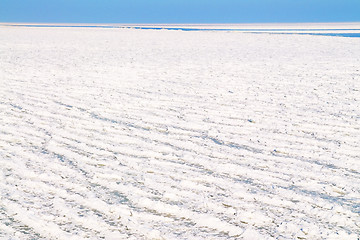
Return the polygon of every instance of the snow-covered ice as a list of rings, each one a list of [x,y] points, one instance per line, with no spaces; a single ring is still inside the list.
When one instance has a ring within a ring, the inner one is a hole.
[[[359,239],[360,229],[360,38],[299,35],[256,34],[251,33],[216,31],[197,32],[99,28],[48,28],[0,26],[0,239],[296,239]]]

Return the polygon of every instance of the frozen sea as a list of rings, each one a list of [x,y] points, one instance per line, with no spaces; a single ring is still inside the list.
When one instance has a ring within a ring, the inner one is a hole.
[[[277,239],[332,239],[358,240],[360,233],[360,37],[360,23],[343,24],[237,25],[155,25],[96,25],[92,27],[81,25],[46,25],[0,24],[0,239]]]

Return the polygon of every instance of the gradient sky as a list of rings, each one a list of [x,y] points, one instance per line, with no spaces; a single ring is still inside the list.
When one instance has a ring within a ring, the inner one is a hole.
[[[0,0],[0,22],[36,22],[59,23],[252,23],[275,22],[360,22],[360,0],[130,0],[126,1],[122,0]]]

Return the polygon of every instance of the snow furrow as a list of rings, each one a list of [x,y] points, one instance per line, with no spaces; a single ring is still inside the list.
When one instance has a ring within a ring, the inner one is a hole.
[[[234,32],[192,32],[121,29],[95,29],[0,27],[0,201],[0,238],[11,239],[298,239],[358,239],[360,217],[360,139],[359,69],[360,39],[297,35],[265,35]]]

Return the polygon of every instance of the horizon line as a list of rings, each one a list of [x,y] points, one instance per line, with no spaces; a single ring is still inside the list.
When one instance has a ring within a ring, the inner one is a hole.
[[[327,22],[323,21],[317,22],[226,22],[228,23],[220,22],[197,23],[195,22],[192,23],[188,22],[180,22],[176,23],[170,22],[171,23],[163,22],[152,23],[140,22],[134,22],[130,23],[124,22],[73,22],[20,22],[1,22],[0,20],[0,24],[40,24],[38,25],[45,24],[76,24],[83,25],[87,24],[104,25],[118,24],[125,25],[230,25],[237,24],[241,25],[254,24],[331,24],[331,23],[335,24],[339,24],[343,23],[348,24],[360,24],[360,21],[331,21]]]

